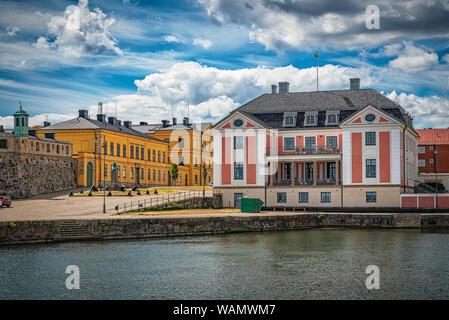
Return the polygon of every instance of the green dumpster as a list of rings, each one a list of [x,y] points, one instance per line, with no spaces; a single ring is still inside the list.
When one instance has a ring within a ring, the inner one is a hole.
[[[259,199],[255,198],[242,198],[241,201],[241,212],[250,213],[256,213],[260,212],[261,206],[262,208],[263,203],[264,202]]]

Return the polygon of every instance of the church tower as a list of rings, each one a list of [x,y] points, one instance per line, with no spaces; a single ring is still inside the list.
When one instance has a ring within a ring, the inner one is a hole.
[[[19,102],[19,110],[15,113],[14,114],[14,136],[28,136],[28,114],[22,109],[22,105],[20,101]]]

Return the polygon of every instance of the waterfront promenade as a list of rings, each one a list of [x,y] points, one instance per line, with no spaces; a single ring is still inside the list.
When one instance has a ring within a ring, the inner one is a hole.
[[[102,213],[103,207],[103,197],[99,196],[95,196],[89,197],[85,196],[81,197],[77,196],[71,197],[68,195],[70,191],[37,196],[29,199],[14,200],[11,208],[4,208],[0,209],[0,222],[19,221],[46,220],[81,219],[104,219],[109,217],[114,218],[132,218],[137,217],[132,215],[116,215],[115,206],[118,205],[122,206],[126,203],[128,206],[132,201],[135,205],[139,202],[148,201],[151,199],[155,204],[158,200],[161,204],[168,195],[147,195],[128,197],[124,196],[106,197],[106,213]],[[206,196],[212,196],[212,191],[206,191]],[[80,191],[77,188],[76,192]]]

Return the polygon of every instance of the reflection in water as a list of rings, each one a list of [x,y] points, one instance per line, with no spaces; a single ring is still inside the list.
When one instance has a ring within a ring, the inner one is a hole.
[[[417,230],[315,230],[233,234],[208,236],[126,241],[66,243],[61,244],[0,247],[0,299],[236,299],[449,299],[449,235],[440,233],[422,233]],[[77,265],[81,273],[80,290],[66,290],[65,285],[65,267],[72,264]],[[368,291],[365,286],[365,268],[372,263],[380,268],[380,290]]]

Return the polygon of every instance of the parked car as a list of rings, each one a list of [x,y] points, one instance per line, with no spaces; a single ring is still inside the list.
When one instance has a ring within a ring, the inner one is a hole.
[[[213,188],[213,182],[209,182],[209,186],[212,186]]]
[[[10,207],[12,203],[11,198],[8,196],[0,196],[0,207],[7,206],[5,207]]]

